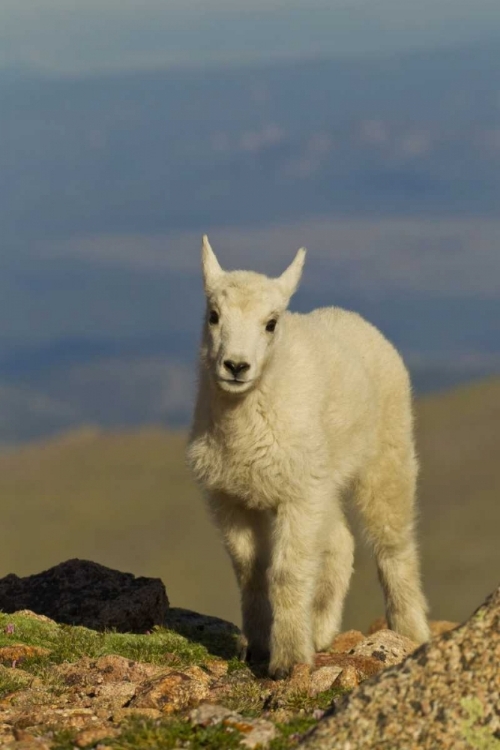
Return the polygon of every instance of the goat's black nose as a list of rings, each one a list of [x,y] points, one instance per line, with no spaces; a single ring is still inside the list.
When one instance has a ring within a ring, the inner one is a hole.
[[[246,362],[235,362],[231,360],[225,360],[224,363],[225,368],[231,372],[235,377],[242,372],[244,372],[250,369],[250,364]]]

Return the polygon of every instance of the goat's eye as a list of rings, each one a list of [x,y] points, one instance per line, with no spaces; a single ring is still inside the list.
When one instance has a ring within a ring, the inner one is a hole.
[[[277,324],[277,320],[275,319],[270,319],[266,325],[266,331],[271,332],[271,333],[274,332]]]
[[[216,311],[212,310],[209,315],[209,324],[212,325],[217,325],[219,321],[219,315]]]

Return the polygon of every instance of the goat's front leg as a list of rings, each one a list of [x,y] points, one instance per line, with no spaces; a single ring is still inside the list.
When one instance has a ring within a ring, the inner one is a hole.
[[[318,537],[321,519],[320,509],[308,506],[304,503],[294,504],[282,504],[278,509],[275,521],[273,554],[269,576],[269,590],[272,614],[271,647],[269,670],[270,676],[276,679],[284,679],[289,674],[293,666],[298,663],[311,664],[314,656],[312,611],[320,553],[318,546]]]
[[[240,656],[248,661],[258,662],[267,661],[269,657],[269,644],[271,624],[271,613],[268,593],[267,570],[269,563],[269,552],[270,520],[267,513],[261,511],[249,510],[237,504],[235,500],[223,494],[216,494],[209,497],[209,504],[216,524],[220,529],[226,549],[230,556],[240,590],[241,598],[243,639],[241,643]]]

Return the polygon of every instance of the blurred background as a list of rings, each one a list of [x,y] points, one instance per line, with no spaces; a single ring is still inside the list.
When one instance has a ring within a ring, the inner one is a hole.
[[[500,502],[500,5],[494,0],[240,0],[2,0],[0,18],[0,573],[29,574],[76,555],[164,580],[172,603],[239,620],[237,598],[231,570],[184,466],[183,449],[195,389],[195,360],[203,305],[199,269],[200,237],[206,231],[223,265],[279,275],[302,244],[309,249],[303,283],[292,304],[297,311],[334,303],[363,313],[401,349],[411,370],[417,399],[418,446],[422,464],[420,531],[425,582],[435,618],[463,619],[498,582]],[[369,557],[360,545],[346,623],[364,628],[383,608]]]

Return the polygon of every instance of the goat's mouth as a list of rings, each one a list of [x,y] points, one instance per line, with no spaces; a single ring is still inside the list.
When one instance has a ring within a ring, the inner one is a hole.
[[[217,377],[217,385],[223,390],[227,392],[233,392],[244,391],[248,387],[252,385],[253,380],[242,380],[234,378],[225,378]]]

